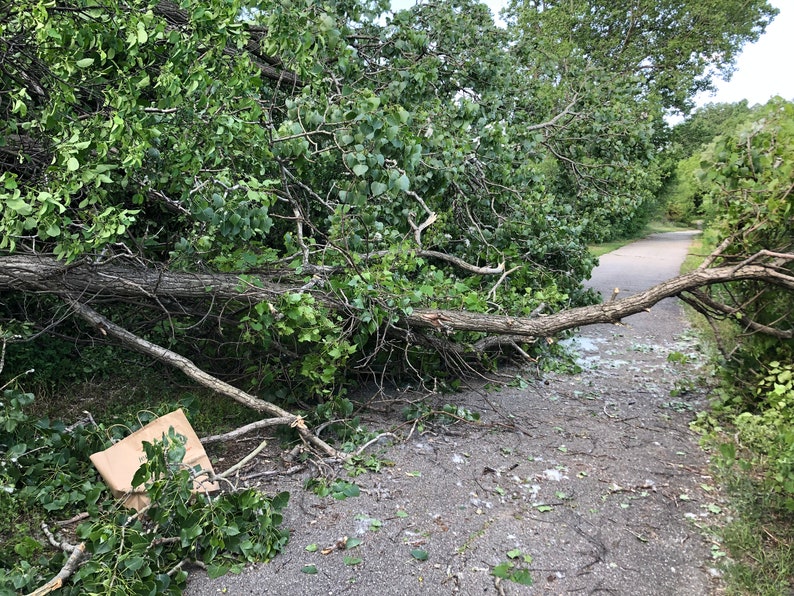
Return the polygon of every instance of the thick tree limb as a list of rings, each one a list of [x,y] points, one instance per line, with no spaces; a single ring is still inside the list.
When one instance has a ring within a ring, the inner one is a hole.
[[[642,292],[623,298],[596,305],[565,310],[545,317],[533,318],[501,316],[460,311],[417,309],[404,320],[413,327],[427,327],[448,331],[474,331],[498,334],[538,337],[550,337],[568,329],[603,323],[618,323],[625,317],[647,310],[663,299],[680,295],[684,292],[711,285],[743,280],[765,281],[794,291],[794,276],[778,268],[755,264],[750,264],[737,269],[733,264],[705,270],[696,270],[669,280]]]
[[[228,397],[256,411],[265,413],[289,421],[289,425],[296,428],[302,438],[332,457],[343,459],[347,457],[317,437],[305,425],[301,417],[294,415],[272,403],[255,397],[207,373],[199,368],[190,360],[168,349],[148,341],[120,327],[68,294],[61,294],[61,298],[71,307],[74,312],[109,336],[119,341],[126,347],[173,366],[201,385]]]
[[[75,295],[93,295],[105,297],[199,299],[203,297],[248,302],[271,301],[286,293],[300,291],[300,287],[263,281],[256,285],[244,282],[236,274],[200,274],[165,271],[111,264],[96,265],[84,262],[68,265],[51,258],[22,255],[0,256],[0,290],[39,291]],[[601,304],[571,309],[536,318],[477,313],[459,310],[415,309],[411,314],[399,317],[409,327],[446,331],[473,331],[496,335],[509,335],[529,337],[549,337],[569,329],[602,323],[616,323],[625,317],[647,310],[663,299],[711,285],[744,280],[762,281],[794,291],[794,274],[773,264],[765,264],[749,258],[743,263],[696,270],[669,280],[645,291]],[[311,294],[326,307],[341,310],[344,305],[332,295],[314,289]],[[288,415],[285,411],[271,413],[276,416]]]

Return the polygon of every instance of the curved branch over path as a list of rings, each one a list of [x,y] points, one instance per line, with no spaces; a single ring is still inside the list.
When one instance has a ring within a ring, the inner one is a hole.
[[[0,290],[34,291],[61,294],[127,298],[210,298],[250,302],[272,301],[282,295],[302,291],[300,286],[261,280],[255,286],[235,274],[203,274],[165,271],[112,264],[97,265],[83,262],[68,265],[53,258],[21,255],[0,256]],[[755,256],[740,263],[695,270],[633,295],[600,304],[570,309],[540,317],[519,317],[455,310],[416,308],[408,315],[401,315],[400,320],[409,327],[451,331],[474,331],[488,334],[530,337],[549,337],[570,329],[599,323],[617,323],[623,318],[649,309],[661,300],[717,284],[747,280],[760,281],[794,291],[794,274],[780,265],[781,261],[793,261],[794,255],[785,254],[767,262],[760,261],[768,255]],[[342,310],[343,304],[334,295],[312,290],[312,295],[327,308]]]

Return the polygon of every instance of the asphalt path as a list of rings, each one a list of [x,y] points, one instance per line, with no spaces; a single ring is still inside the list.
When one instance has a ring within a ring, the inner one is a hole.
[[[241,574],[210,580],[200,572],[192,573],[185,593],[191,596],[274,594],[383,596],[500,594],[511,595],[614,594],[624,596],[705,596],[720,593],[720,580],[699,527],[718,513],[717,491],[709,485],[708,462],[688,424],[706,400],[698,389],[671,397],[671,390],[687,375],[697,374],[695,359],[671,363],[669,354],[693,350],[692,339],[681,339],[686,324],[679,301],[668,298],[647,312],[625,318],[623,325],[596,325],[585,328],[571,345],[583,357],[581,374],[547,373],[537,379],[526,369],[505,371],[521,381],[498,387],[483,384],[458,393],[405,393],[379,398],[375,407],[361,409],[361,424],[369,429],[391,429],[400,436],[374,452],[387,463],[380,472],[351,477],[339,469],[340,477],[361,487],[361,496],[344,500],[317,497],[301,486],[310,473],[272,477],[260,486],[268,493],[289,490],[293,498],[284,513],[284,525],[292,536],[285,550],[269,564],[250,566]],[[608,300],[617,286],[624,297],[676,276],[695,232],[657,234],[603,256],[589,283]],[[436,410],[450,403],[481,415],[479,423],[448,424],[426,419],[421,427],[405,423],[403,407],[419,401]],[[272,451],[262,453],[246,472],[285,470],[277,438],[271,439]],[[497,567],[529,571],[534,582],[531,587],[493,575]],[[343,537],[357,537],[358,546],[346,550]],[[315,566],[317,574],[305,574],[306,565]],[[414,548],[426,554],[417,560]],[[262,437],[247,438],[255,445]]]
[[[654,234],[642,240],[634,242],[602,256],[587,285],[599,291],[604,300],[610,300],[615,288],[620,289],[616,299],[623,298],[639,292],[677,276],[693,239],[700,232],[693,230]],[[652,333],[655,328],[665,325],[670,316],[680,317],[680,303],[675,297],[664,300],[653,307],[649,313],[640,313],[624,319],[624,323],[639,331]],[[591,332],[584,330],[585,336]]]

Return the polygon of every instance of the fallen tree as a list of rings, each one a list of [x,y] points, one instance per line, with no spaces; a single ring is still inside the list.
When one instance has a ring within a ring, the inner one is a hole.
[[[186,300],[206,302],[207,316],[221,316],[209,305],[223,303],[223,310],[267,302],[271,313],[278,317],[277,304],[282,296],[309,293],[322,305],[352,318],[356,316],[342,297],[329,292],[233,274],[200,274],[162,271],[111,262],[102,264],[86,261],[67,264],[46,256],[18,254],[0,257],[0,292],[23,292],[55,295],[67,304],[71,313],[91,324],[97,337],[115,340],[123,346],[178,369],[199,384],[273,418],[273,423],[293,426],[304,440],[328,456],[345,457],[309,430],[302,419],[277,405],[246,392],[203,370],[183,355],[136,335],[99,313],[92,305],[127,299],[138,304],[163,309]],[[407,349],[413,344],[442,351],[478,353],[506,346],[525,356],[520,344],[553,337],[567,330],[600,323],[619,323],[625,317],[650,309],[661,300],[677,296],[709,316],[736,317],[743,314],[741,309],[721,302],[709,287],[746,281],[758,282],[794,292],[794,275],[790,269],[794,254],[760,251],[747,259],[721,258],[720,253],[729,243],[724,243],[699,268],[636,294],[598,304],[524,317],[458,310],[421,308],[392,313],[382,332],[399,336]],[[786,322],[779,329],[745,317],[744,324],[746,331],[766,333],[782,339],[792,339],[792,330]],[[453,342],[448,336],[462,331],[480,334],[478,339],[470,343]],[[184,313],[174,311],[167,314],[177,317]]]
[[[719,302],[701,290],[712,285],[751,280],[762,282],[794,291],[794,274],[784,266],[794,260],[794,254],[778,253],[764,250],[738,262],[709,266],[718,256],[717,252],[701,267],[636,294],[598,304],[564,310],[542,316],[525,317],[442,309],[416,308],[409,313],[398,313],[392,324],[404,323],[408,328],[437,330],[443,332],[464,331],[521,337],[525,340],[558,335],[564,331],[593,324],[618,323],[625,317],[647,310],[663,299],[680,296],[701,310],[709,309],[729,316],[742,311]],[[77,313],[98,326],[103,325],[99,319],[93,320],[81,310],[82,303],[101,298],[130,298],[140,300],[172,299],[177,302],[182,299],[233,301],[247,303],[273,301],[286,294],[303,292],[302,287],[279,283],[233,274],[203,274],[161,271],[114,264],[97,264],[86,262],[67,264],[45,256],[12,255],[0,258],[0,291],[10,290],[52,293],[66,298]],[[332,309],[343,310],[346,305],[339,297],[316,290],[308,290],[319,302]],[[791,330],[769,328],[768,333],[791,339]],[[751,328],[757,328],[752,321],[747,321]]]
[[[328,453],[291,413],[234,387],[277,389],[312,405],[341,395],[352,374],[408,373],[422,378],[446,368],[451,375],[471,372],[494,352],[539,358],[542,338],[591,323],[614,322],[676,294],[719,316],[734,316],[739,303],[696,291],[710,286],[750,282],[790,288],[789,244],[770,244],[751,261],[715,257],[710,265],[645,293],[598,305],[581,283],[595,266],[587,242],[635,228],[649,212],[664,172],[657,154],[665,144],[665,110],[685,109],[689,95],[708,86],[714,72],[727,71],[743,43],[756,39],[776,12],[767,2],[725,2],[708,10],[708,24],[692,36],[691,15],[703,12],[696,1],[643,7],[635,16],[652,35],[628,29],[606,3],[513,7],[508,28],[496,27],[487,7],[471,0],[421,4],[393,14],[381,3],[248,3],[244,0],[134,0],[122,3],[75,0],[44,7],[32,0],[0,8],[0,79],[9,92],[0,96],[0,335],[19,334],[29,339],[53,332],[87,344],[106,337],[177,367],[192,378],[266,414],[295,424],[306,440]],[[755,329],[791,333],[785,325],[750,316]],[[559,35],[578,20],[582,26],[569,44],[559,44]],[[65,329],[73,314],[90,324]]]

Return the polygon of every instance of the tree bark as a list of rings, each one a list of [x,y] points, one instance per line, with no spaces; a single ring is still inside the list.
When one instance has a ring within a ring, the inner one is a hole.
[[[209,298],[250,303],[275,300],[286,293],[301,292],[301,286],[270,282],[260,278],[256,286],[235,274],[177,272],[112,264],[95,264],[88,262],[67,264],[45,256],[11,255],[0,257],[0,291],[9,290],[43,292],[81,296],[81,303],[92,297],[110,298],[191,299]],[[410,327],[446,331],[472,331],[495,335],[527,337],[549,337],[570,329],[600,323],[617,323],[623,318],[649,309],[661,300],[712,285],[744,280],[762,281],[794,291],[794,275],[781,267],[748,259],[741,264],[698,269],[671,279],[649,289],[627,297],[595,305],[570,309],[540,317],[521,317],[456,310],[417,308],[409,314],[400,314],[400,321]],[[343,309],[344,303],[331,294],[312,289],[311,294],[324,306],[337,310]]]

